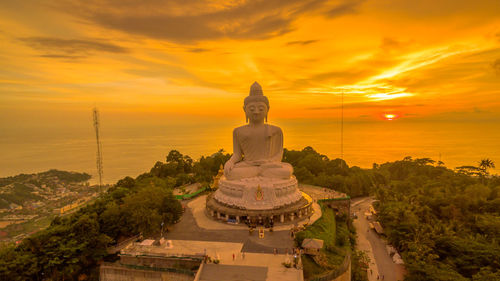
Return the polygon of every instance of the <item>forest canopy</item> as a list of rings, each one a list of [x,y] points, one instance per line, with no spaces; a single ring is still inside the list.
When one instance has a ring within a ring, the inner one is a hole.
[[[409,273],[406,280],[483,280],[500,280],[500,248],[499,244],[500,230],[500,177],[489,175],[487,168],[481,167],[481,161],[473,174],[464,172],[462,166],[453,171],[428,158],[416,159],[407,157],[402,160],[374,166],[371,173],[378,174],[386,180],[385,184],[378,185],[374,190],[377,200],[376,207],[380,221],[385,227],[389,241],[401,252]]]
[[[493,161],[480,161],[477,166],[463,166],[453,170],[445,167],[443,163],[427,158],[414,159],[410,157],[397,161],[374,165],[369,169],[363,169],[355,166],[349,167],[345,160],[331,159],[309,147],[302,150],[284,150],[283,161],[290,163],[299,182],[334,189],[352,197],[374,195],[379,200],[376,204],[380,221],[386,230],[389,241],[401,252],[409,272],[407,280],[472,280],[477,281],[500,280],[500,248],[498,238],[500,234],[500,178],[489,174],[488,169],[494,167]],[[176,223],[182,215],[182,207],[172,194],[174,188],[197,182],[205,186],[209,185],[220,168],[232,156],[222,150],[196,160],[175,150],[171,150],[163,161],[156,162],[151,169],[135,178],[126,177],[118,181],[95,201],[73,214],[55,218],[47,229],[42,230],[25,239],[18,245],[3,246],[0,250],[0,275],[8,280],[72,280],[81,279],[98,280],[98,263],[108,257],[106,248],[122,240],[140,233],[150,237],[159,235],[161,223],[168,225]],[[61,174],[69,180],[88,180],[88,175]]]

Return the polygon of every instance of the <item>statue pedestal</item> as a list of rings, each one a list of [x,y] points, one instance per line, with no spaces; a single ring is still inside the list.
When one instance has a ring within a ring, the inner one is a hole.
[[[289,179],[274,179],[259,177],[248,178],[239,180],[228,180],[222,176],[219,181],[219,188],[213,193],[208,196],[206,204],[207,211],[207,215],[214,219],[234,223],[240,223],[240,221],[248,223],[264,225],[274,223],[290,223],[303,216],[308,216],[312,215],[312,199],[306,194],[301,192],[298,188],[298,182],[294,176]]]
[[[238,180],[228,180],[223,176],[219,182],[219,188],[212,197],[219,202],[228,206],[241,209],[252,210],[270,210],[275,209],[295,203],[301,199],[302,195],[298,187],[298,183],[295,177],[288,179],[272,179],[260,177],[255,177]]]

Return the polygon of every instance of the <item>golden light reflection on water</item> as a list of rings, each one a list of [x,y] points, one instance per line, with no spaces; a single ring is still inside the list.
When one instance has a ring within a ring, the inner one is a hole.
[[[450,168],[463,165],[475,165],[481,158],[490,158],[500,164],[500,147],[498,143],[500,136],[500,124],[492,122],[414,122],[402,119],[396,119],[391,121],[361,122],[345,122],[344,127],[344,157],[348,164],[368,168],[374,163],[381,163],[401,159],[406,156],[425,157],[443,161]],[[149,171],[156,161],[163,161],[170,150],[175,149],[196,159],[203,155],[209,155],[221,149],[232,152],[232,128],[245,124],[243,120],[235,119],[197,119],[184,120],[157,121],[138,123],[129,122],[121,123],[103,122],[102,137],[105,181],[111,183],[125,176],[136,176],[141,173]],[[53,168],[87,172],[95,175],[95,143],[90,122],[87,127],[61,128],[56,127],[25,130],[9,130],[0,142],[0,152],[3,156],[0,160],[0,176],[43,171]],[[340,157],[340,124],[338,119],[281,119],[269,121],[284,130],[284,146],[289,149],[302,149],[306,146],[311,146],[319,152],[331,158]],[[499,169],[492,171],[499,174]]]

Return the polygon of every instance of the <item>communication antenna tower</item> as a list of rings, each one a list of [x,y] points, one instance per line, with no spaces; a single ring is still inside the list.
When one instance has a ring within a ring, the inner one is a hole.
[[[344,163],[343,155],[344,157],[343,148],[343,135],[344,117],[344,91],[342,91],[341,98],[341,143],[340,147],[341,153],[341,168],[343,168],[343,161]]]
[[[93,122],[95,130],[96,136],[97,148],[96,161],[99,180],[99,188],[98,192],[100,193],[102,188],[102,177],[103,173],[102,162],[102,149],[99,136],[99,113],[97,109],[97,107],[96,106],[93,110]]]

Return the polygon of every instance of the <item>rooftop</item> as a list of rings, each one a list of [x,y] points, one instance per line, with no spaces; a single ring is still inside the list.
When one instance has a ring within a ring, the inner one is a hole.
[[[165,242],[157,246],[153,244],[154,240],[147,239],[138,243],[132,243],[120,251],[122,255],[153,255],[169,257],[170,256],[204,256],[205,254],[212,257],[216,257],[225,254],[229,256],[233,253],[239,253],[243,247],[243,243],[230,243],[226,242],[204,241],[182,240],[165,240]]]
[[[315,239],[307,238],[303,240],[302,245],[303,248],[311,248],[320,249],[323,247],[324,243],[324,241],[320,239]]]
[[[205,264],[202,271],[200,275],[200,281],[232,281],[236,280],[255,281],[263,281],[267,280],[268,267],[256,266],[230,265],[225,265]]]

